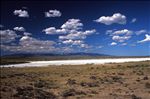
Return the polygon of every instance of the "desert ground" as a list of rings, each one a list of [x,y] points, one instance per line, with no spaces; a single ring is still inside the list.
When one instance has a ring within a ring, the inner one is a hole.
[[[95,65],[94,64],[78,65],[67,65],[59,66],[37,67],[23,67],[19,68],[15,67],[1,67],[0,70],[1,75],[0,78],[0,98],[3,99],[149,99],[150,97],[150,61],[145,61],[141,62],[137,62],[117,63],[111,63]]]

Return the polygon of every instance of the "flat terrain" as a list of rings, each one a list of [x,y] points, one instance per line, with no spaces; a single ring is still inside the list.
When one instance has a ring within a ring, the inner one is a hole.
[[[117,59],[132,58],[150,58],[149,56],[139,56],[133,57],[135,56],[129,56],[131,57],[127,56],[128,57],[122,56],[123,57],[119,56],[118,57],[116,56],[88,56],[84,55],[86,56],[79,55],[75,55],[73,56],[10,56],[6,57],[6,56],[1,57],[0,65],[14,64],[27,63],[30,61],[51,61],[56,60],[54,61],[59,60],[57,61],[62,60],[78,60],[93,59],[115,59],[119,58]]]
[[[99,65],[89,64],[85,65],[63,66],[36,67],[28,67],[18,68],[14,67],[4,68],[1,67],[0,72],[1,73],[0,80],[0,90],[1,94],[0,98],[3,99],[58,99],[149,99],[150,95],[150,61],[146,61],[144,62],[134,62],[122,63],[118,63]]]
[[[36,67],[51,66],[49,65],[54,66],[69,65],[79,65],[94,64],[92,65],[96,64],[94,65],[98,64],[96,65],[100,64],[113,63],[117,63],[132,62],[147,61],[149,60],[150,62],[150,57],[148,58],[119,58],[121,59],[117,58],[115,58],[109,59],[111,58],[103,59],[84,59],[68,60],[58,60],[42,61],[28,61],[28,63],[19,63],[21,64],[17,63],[15,65],[15,63],[13,64],[9,63],[11,64],[0,65],[2,67]]]

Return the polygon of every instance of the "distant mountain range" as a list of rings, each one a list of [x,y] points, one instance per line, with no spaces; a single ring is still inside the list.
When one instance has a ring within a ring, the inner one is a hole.
[[[68,53],[56,54],[50,53],[44,54],[46,53],[42,54],[38,54],[28,53],[24,54],[20,53],[21,54],[15,54],[5,55],[1,57],[30,57],[43,56],[112,56],[110,55],[103,54],[95,53],[89,53],[79,52],[77,53]]]
[[[61,54],[63,55],[72,56],[76,55],[85,56],[111,56],[109,55],[96,53],[88,53],[80,52],[78,53],[71,53]]]

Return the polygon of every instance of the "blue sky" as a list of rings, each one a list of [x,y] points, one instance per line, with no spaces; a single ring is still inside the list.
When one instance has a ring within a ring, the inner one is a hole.
[[[0,31],[1,39],[1,54],[24,53],[72,53],[81,52],[98,53],[111,55],[124,56],[141,56],[150,55],[150,1],[103,1],[46,1],[48,0],[40,1],[11,1],[4,0],[6,1],[2,1],[1,8],[1,33]]]

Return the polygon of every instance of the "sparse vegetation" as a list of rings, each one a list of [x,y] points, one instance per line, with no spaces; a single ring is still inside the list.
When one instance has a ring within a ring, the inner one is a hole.
[[[144,62],[136,62],[122,63],[99,65],[90,64],[86,65],[66,66],[60,66],[38,67],[29,67],[19,68],[11,67],[7,68],[1,67],[0,72],[1,73],[0,78],[0,94],[0,98],[3,99],[38,99],[115,99],[113,98],[120,99],[148,99],[150,95],[149,96],[150,88],[150,61],[146,61]]]
[[[148,82],[146,82],[145,85],[145,87],[150,89],[150,83]]]

